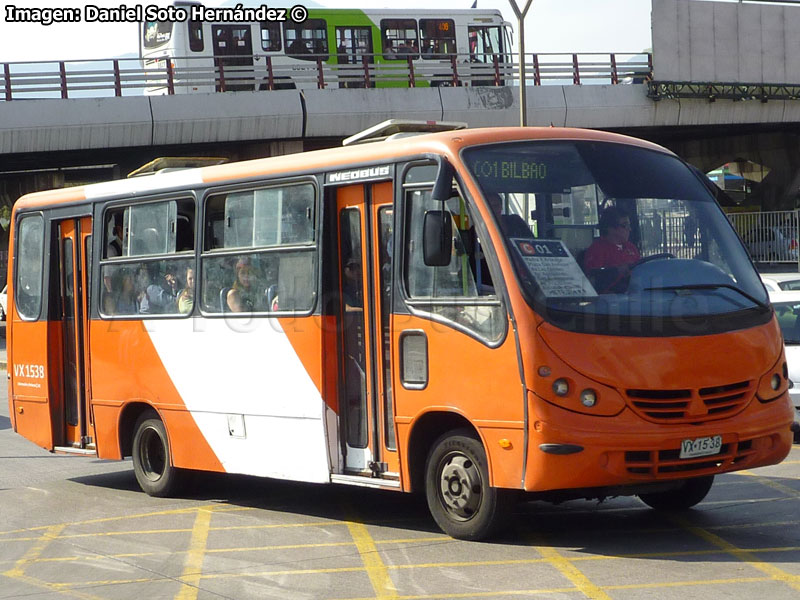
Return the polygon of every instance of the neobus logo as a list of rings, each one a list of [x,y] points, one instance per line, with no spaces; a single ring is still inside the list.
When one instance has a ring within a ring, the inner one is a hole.
[[[351,170],[328,174],[328,183],[335,183],[351,181],[360,181],[374,179],[382,179],[391,176],[391,165],[385,166],[375,167]]]

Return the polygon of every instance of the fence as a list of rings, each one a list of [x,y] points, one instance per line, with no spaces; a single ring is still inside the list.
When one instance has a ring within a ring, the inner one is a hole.
[[[800,266],[798,252],[798,240],[800,240],[800,210],[784,211],[754,212],[731,213],[727,215],[747,247],[754,261],[768,263],[793,263]]]
[[[328,54],[309,61],[292,61],[289,65],[286,58],[263,55],[237,57],[253,64],[233,66],[207,57],[177,57],[170,59],[107,59],[72,61],[0,63],[0,100],[10,101],[19,99],[92,97],[140,95],[147,91],[169,95],[194,92],[216,92],[297,88],[463,86],[500,86],[519,85],[519,63],[498,55],[481,56],[476,63],[474,55],[450,55],[443,59],[382,62],[382,55],[360,55],[356,64],[330,64]],[[525,56],[527,85],[603,83],[610,84],[645,83],[652,74],[652,55],[640,53],[583,54],[529,54]]]

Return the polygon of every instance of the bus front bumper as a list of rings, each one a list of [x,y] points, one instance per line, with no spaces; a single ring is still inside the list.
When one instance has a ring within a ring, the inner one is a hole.
[[[717,474],[779,463],[791,450],[793,411],[788,400],[780,399],[769,404],[762,404],[754,399],[746,409],[734,417],[695,425],[667,425],[645,422],[628,410],[615,417],[593,417],[565,411],[531,394],[531,421],[524,489],[528,491],[542,491],[621,486],[671,481],[691,477]],[[721,436],[721,447],[713,454],[688,458],[680,458],[682,442]]]

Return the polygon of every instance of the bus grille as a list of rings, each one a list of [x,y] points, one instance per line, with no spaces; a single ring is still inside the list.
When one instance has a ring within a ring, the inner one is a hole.
[[[651,421],[677,423],[697,423],[727,417],[743,409],[755,392],[752,381],[744,381],[724,385],[695,389],[654,390],[650,389],[626,389],[629,404],[637,414]]]
[[[753,440],[742,440],[738,442],[724,443],[719,454],[688,459],[679,459],[679,449],[625,451],[625,467],[628,474],[650,478],[659,476],[667,478],[678,476],[685,474],[690,475],[713,474],[723,468],[727,468],[745,462],[754,455]]]

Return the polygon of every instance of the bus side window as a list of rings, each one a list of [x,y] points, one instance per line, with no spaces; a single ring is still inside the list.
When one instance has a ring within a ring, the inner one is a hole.
[[[418,42],[417,23],[415,19],[382,19],[380,23],[381,27],[384,59],[391,60],[406,60],[409,56],[414,59],[419,58],[418,49]]]
[[[206,205],[205,240],[203,245],[201,294],[203,310],[208,313],[246,312],[306,312],[314,303],[315,241],[314,223],[316,192],[313,184],[304,183],[290,185],[265,187],[210,195]]]
[[[19,221],[17,255],[15,267],[15,301],[17,310],[22,317],[28,319],[38,319],[41,310],[42,298],[42,277],[44,270],[42,262],[44,247],[44,223],[42,217],[38,215],[24,217]]]
[[[189,47],[192,52],[201,52],[204,50],[203,29],[203,23],[200,21],[189,21],[188,24]]]
[[[125,316],[159,314],[190,314],[194,301],[194,238],[195,206],[193,198],[142,203],[109,208],[104,214],[104,246],[101,258],[101,280],[99,304],[101,314],[105,316]],[[183,310],[179,310],[179,299],[183,300]]]
[[[327,22],[323,19],[308,19],[302,23],[284,23],[284,36],[287,56],[298,59],[315,61],[319,58],[327,61],[328,51]]]
[[[481,242],[476,234],[472,215],[464,199],[457,195],[445,203],[445,212],[452,221],[453,236],[449,242],[451,255],[450,264],[443,266],[427,266],[424,261],[422,243],[425,214],[429,211],[442,209],[442,203],[431,200],[431,188],[406,191],[404,282],[410,305],[468,329],[487,341],[495,341],[501,337],[505,328],[504,312],[494,288],[487,264],[483,257]]]
[[[282,49],[281,43],[280,24],[276,22],[263,22],[260,24],[261,32],[261,38],[262,50],[269,52],[276,52]]]

